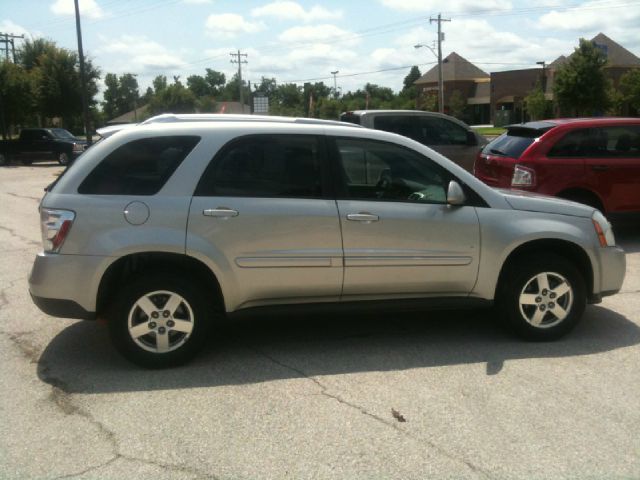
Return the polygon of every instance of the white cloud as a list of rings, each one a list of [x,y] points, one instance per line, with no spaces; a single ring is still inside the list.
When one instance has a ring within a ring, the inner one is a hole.
[[[207,4],[211,4],[212,2],[212,0],[182,0],[183,3],[187,4],[200,5]]]
[[[0,32],[6,33],[10,33],[16,35],[25,35],[25,37],[31,37],[32,35],[36,36],[41,36],[29,31],[23,27],[15,23],[10,20],[4,19],[0,24]]]
[[[338,45],[353,45],[359,42],[359,38],[354,38],[353,33],[331,24],[324,24],[315,26],[299,26],[290,28],[282,32],[279,36],[279,40],[288,43],[305,43],[309,42],[314,43],[325,43],[329,42]]]
[[[241,34],[255,33],[263,29],[265,27],[261,23],[257,23],[246,21],[241,15],[230,13],[226,13],[224,14],[213,14],[208,17],[205,23],[208,35],[214,37],[222,37],[231,38]]]
[[[104,17],[105,14],[101,7],[97,4],[95,0],[79,0],[79,8],[81,15],[90,18],[95,19]],[[57,15],[75,15],[75,11],[74,0],[57,0],[51,5],[50,10]]]
[[[513,4],[508,0],[486,0],[482,2],[475,0],[456,0],[447,3],[444,7],[447,13],[464,13],[503,10],[511,10]],[[418,12],[437,12],[443,10],[443,3],[439,0],[379,0],[383,5],[394,10]]]
[[[117,68],[121,71],[129,71],[138,72],[142,70],[167,69],[173,69],[178,68],[184,65],[184,61],[178,56],[169,52],[168,48],[144,36],[130,35],[126,34],[114,39],[110,37],[100,36],[100,40],[105,44],[97,51],[98,53],[117,54],[119,59]]]
[[[309,10],[305,10],[300,4],[294,1],[282,0],[278,0],[253,9],[251,13],[253,17],[271,17],[283,20],[299,20],[307,22],[319,20],[340,19],[343,15],[342,11],[331,11],[321,6],[317,5],[312,6]]]
[[[575,7],[564,10],[553,10],[543,15],[539,19],[538,28],[546,30],[561,30],[575,32],[589,39],[601,31],[615,41],[621,43],[628,48],[640,47],[640,35],[638,35],[638,25],[640,25],[640,7],[628,5],[621,8],[610,9],[621,6],[618,0],[604,2],[600,1],[589,1]],[[574,43],[577,44],[577,37]]]

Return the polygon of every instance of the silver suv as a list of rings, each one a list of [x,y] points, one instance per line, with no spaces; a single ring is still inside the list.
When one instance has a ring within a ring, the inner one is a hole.
[[[620,290],[625,272],[625,258],[606,219],[593,208],[563,200],[492,189],[436,152],[410,139],[386,132],[328,123],[218,121],[142,125],[119,132],[88,150],[47,192],[40,205],[44,251],[36,257],[29,282],[33,300],[46,314],[74,318],[106,317],[115,346],[131,361],[150,367],[176,365],[192,358],[203,344],[216,316],[244,309],[295,304],[384,302],[428,306],[496,305],[501,318],[520,335],[537,339],[552,339],[567,333],[579,320],[586,305]]]

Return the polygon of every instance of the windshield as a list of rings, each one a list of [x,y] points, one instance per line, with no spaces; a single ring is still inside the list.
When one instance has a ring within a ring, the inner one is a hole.
[[[58,128],[53,128],[55,129],[50,129],[50,131],[54,137],[61,139],[76,139],[76,137],[68,131],[64,129]]]

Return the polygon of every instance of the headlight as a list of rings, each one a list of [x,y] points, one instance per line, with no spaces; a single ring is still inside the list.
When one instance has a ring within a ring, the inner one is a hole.
[[[524,167],[520,165],[515,165],[513,174],[512,179],[511,185],[516,187],[519,186],[533,186],[535,183],[535,174],[534,170]]]
[[[611,225],[608,221],[600,211],[596,211],[592,217],[592,221],[601,247],[615,246],[615,239],[613,231]]]

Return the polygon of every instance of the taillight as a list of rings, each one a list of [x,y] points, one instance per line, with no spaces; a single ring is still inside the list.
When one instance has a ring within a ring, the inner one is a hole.
[[[51,253],[57,253],[62,246],[70,230],[75,218],[75,213],[67,210],[54,209],[50,209],[42,207],[40,210],[41,229],[44,251]]]
[[[511,185],[514,187],[525,186],[535,186],[535,170],[519,165],[515,165],[513,173]]]

